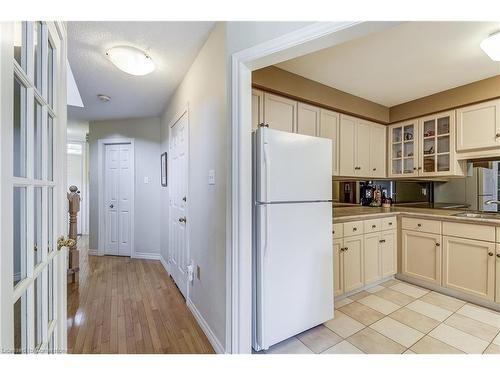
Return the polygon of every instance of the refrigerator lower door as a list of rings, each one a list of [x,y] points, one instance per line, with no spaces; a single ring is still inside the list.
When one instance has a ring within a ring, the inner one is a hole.
[[[265,350],[275,344],[333,318],[334,309],[332,235],[332,205],[326,201],[316,203],[296,203],[261,205],[256,208],[256,248],[254,271],[255,282],[254,305],[255,323],[253,345],[255,350]]]

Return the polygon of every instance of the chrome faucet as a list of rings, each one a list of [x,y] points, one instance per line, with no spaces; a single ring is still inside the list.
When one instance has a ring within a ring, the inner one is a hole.
[[[486,205],[491,205],[495,204],[500,205],[500,201],[498,200],[488,200],[483,203]]]

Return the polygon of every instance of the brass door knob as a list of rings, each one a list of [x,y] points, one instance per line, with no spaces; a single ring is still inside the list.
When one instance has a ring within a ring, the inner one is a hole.
[[[76,245],[76,241],[74,239],[64,238],[64,236],[60,236],[57,240],[57,246],[58,250],[61,250],[62,247],[68,247],[68,248],[72,247]]]
[[[187,219],[186,221],[186,217],[181,217],[183,218],[179,218],[178,221],[182,223],[186,223]]]

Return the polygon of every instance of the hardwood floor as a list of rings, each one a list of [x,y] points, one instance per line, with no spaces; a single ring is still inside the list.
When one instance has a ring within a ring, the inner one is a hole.
[[[79,240],[81,270],[79,288],[74,284],[68,284],[68,353],[214,353],[211,345],[186,305],[185,301],[159,261],[132,259],[124,257],[105,256],[101,257],[88,255],[87,237]]]

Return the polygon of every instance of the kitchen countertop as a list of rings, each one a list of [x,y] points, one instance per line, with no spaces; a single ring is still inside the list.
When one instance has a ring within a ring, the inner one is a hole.
[[[467,210],[441,209],[424,208],[402,207],[394,206],[390,208],[360,206],[338,207],[333,207],[333,223],[339,223],[360,220],[370,219],[400,215],[438,220],[443,220],[478,224],[489,225],[495,225],[500,226],[500,213],[497,217],[491,218],[480,218],[458,217],[453,215],[457,213],[466,211]]]

